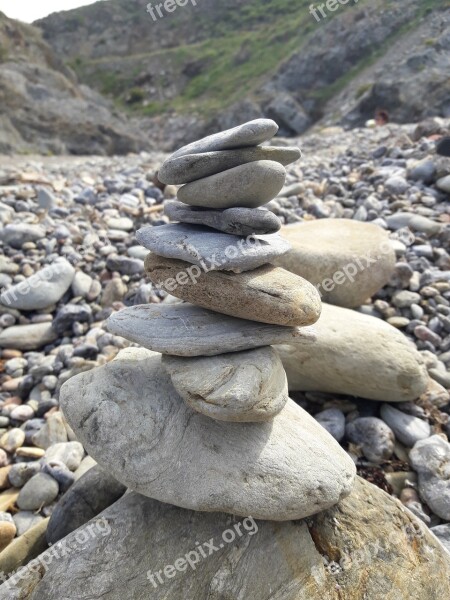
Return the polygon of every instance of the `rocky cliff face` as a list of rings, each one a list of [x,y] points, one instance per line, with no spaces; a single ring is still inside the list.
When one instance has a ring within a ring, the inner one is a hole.
[[[127,125],[126,121],[112,110],[108,102],[96,92],[78,83],[76,75],[60,60],[48,44],[43,41],[39,29],[7,18],[4,14],[0,12],[0,153],[81,154],[122,154],[144,148],[144,140]]]
[[[147,0],[110,0],[72,11],[59,13],[37,22],[45,37],[74,68],[82,81],[113,97],[139,119],[154,145],[167,149],[218,129],[232,126],[250,118],[265,116],[278,120],[283,135],[300,134],[317,122],[359,125],[374,116],[376,109],[385,109],[395,121],[406,122],[434,115],[448,115],[448,39],[450,28],[450,3],[446,0],[406,0],[400,4],[391,0],[364,0],[346,5],[317,22],[310,12],[310,0],[272,0],[262,3],[256,0],[204,0],[195,6],[190,4],[154,21],[146,11]]]

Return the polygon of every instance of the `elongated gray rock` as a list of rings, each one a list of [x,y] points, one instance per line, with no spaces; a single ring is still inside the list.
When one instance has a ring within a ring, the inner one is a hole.
[[[256,422],[269,421],[282,410],[288,400],[287,378],[282,364],[276,352],[270,346],[244,352],[223,354],[219,356],[198,358],[184,358],[165,355],[162,359],[162,364],[170,376],[175,389],[192,409],[214,419],[231,422]]]
[[[302,518],[328,508],[350,493],[355,475],[355,464],[334,439],[311,417],[291,400],[270,423],[227,423],[216,421],[192,411],[178,395],[161,363],[161,356],[141,349],[132,348],[120,353],[116,359],[107,365],[71,378],[61,389],[61,406],[69,423],[92,457],[115,478],[131,489],[150,497],[178,506],[206,512],[222,511],[237,515],[280,521]]]
[[[269,140],[278,132],[278,125],[273,121],[269,119],[257,119],[225,131],[217,133],[187,145],[181,148],[172,155],[172,158],[193,154],[222,150],[236,149],[248,147],[257,146],[265,141]]]
[[[184,223],[207,226],[225,233],[240,236],[259,235],[263,235],[275,233],[281,229],[281,222],[275,214],[263,208],[251,209],[239,207],[221,210],[209,210],[190,206],[175,200],[171,201],[166,201],[164,205],[165,214],[173,221],[178,221]]]
[[[399,441],[408,447],[414,446],[417,441],[430,437],[431,433],[431,427],[428,422],[412,415],[407,414],[385,403],[381,408],[381,416],[383,420],[392,430]]]
[[[337,505],[303,522],[277,523],[235,518],[219,513],[205,514],[184,510],[132,493],[125,496],[85,527],[72,533],[61,546],[60,559],[54,558],[58,545],[31,563],[30,567],[0,586],[0,600],[43,600],[198,600],[338,600],[377,600],[434,600],[447,597],[450,572],[450,557],[433,534],[398,501],[370,483],[358,478],[353,492]]]
[[[242,165],[185,185],[178,190],[177,197],[181,202],[194,206],[218,209],[237,207],[257,208],[267,203],[278,195],[283,187],[286,179],[286,169],[280,164],[273,161],[264,160]]]
[[[309,282],[283,269],[267,265],[242,273],[235,273],[224,271],[214,271],[203,273],[194,281],[190,279],[187,274],[190,264],[183,261],[163,258],[150,252],[145,262],[146,271],[150,279],[155,285],[177,297],[191,303],[223,314],[264,323],[288,326],[305,326],[314,324],[320,316],[321,304],[319,293]],[[180,280],[180,273],[184,273],[185,281],[174,289],[170,282]]]
[[[226,150],[181,156],[176,158],[171,157],[165,161],[158,173],[158,179],[165,184],[184,184],[207,177],[238,166],[244,164],[262,160],[274,161],[286,166],[298,160],[301,156],[300,150],[295,147],[257,147],[230,150]]]
[[[148,226],[141,229],[137,232],[136,236],[139,243],[159,256],[182,260],[198,266],[205,271],[216,270],[242,272],[254,269],[264,264],[270,263],[277,257],[287,252],[290,248],[289,244],[276,234],[265,236],[250,236],[243,238],[215,231],[208,228],[194,225],[176,224],[169,224],[156,227]],[[188,275],[195,276],[196,270],[192,270]]]
[[[208,310],[188,304],[172,305],[152,305],[148,304],[126,308],[110,316],[106,323],[106,327],[110,332],[123,337],[150,350],[176,356],[212,356],[229,352],[236,352],[271,345],[277,343],[296,343],[300,336],[311,344],[314,340],[314,335],[309,328],[295,328],[263,324],[218,314]]]
[[[28,350],[36,350],[46,345],[51,343],[57,339],[57,334],[52,328],[51,323],[36,323],[38,324],[22,325],[9,327],[0,333],[0,348],[18,349],[23,351]]]
[[[1,294],[0,301],[3,305],[21,310],[40,310],[57,303],[71,286],[75,273],[74,267],[64,258],[59,258],[51,264],[45,267],[38,272],[18,284],[13,286]]]
[[[276,260],[276,264],[301,276],[317,286],[324,302],[350,308],[359,306],[386,284],[393,274],[396,260],[394,249],[390,242],[386,231],[374,224],[345,219],[318,219],[320,220],[301,223],[282,228],[281,234],[291,247],[290,251]]]
[[[290,391],[316,391],[345,394],[376,400],[390,402],[398,402],[416,400],[427,388],[429,379],[422,357],[416,349],[402,333],[382,320],[350,310],[323,303],[321,316],[313,328],[318,340],[313,345],[299,338],[292,346],[278,348],[288,377]]]

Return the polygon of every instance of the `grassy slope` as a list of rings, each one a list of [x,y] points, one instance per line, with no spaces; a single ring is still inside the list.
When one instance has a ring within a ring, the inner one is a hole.
[[[190,7],[183,10],[196,10],[196,27],[203,31],[209,28],[212,36],[206,41],[164,49],[137,56],[114,58],[115,69],[111,69],[110,58],[95,60],[76,59],[71,63],[82,80],[108,95],[114,96],[122,106],[131,89],[139,101],[142,92],[135,81],[142,64],[149,63],[168,65],[171,73],[181,72],[184,65],[200,63],[199,73],[192,77],[172,100],[154,101],[143,108],[138,101],[128,109],[151,115],[174,109],[178,112],[198,111],[204,114],[211,114],[243,97],[247,96],[290,55],[307,44],[309,36],[322,26],[309,13],[310,0],[249,0],[239,8],[228,12],[226,19],[217,20],[212,23],[210,13]],[[378,59],[398,37],[415,28],[427,10],[447,5],[449,0],[423,0],[417,18],[399,31],[381,48],[370,57],[366,57],[347,74],[332,85],[314,93],[321,101],[325,101],[345,87],[355,75]],[[184,16],[183,11],[177,11],[165,20],[164,26],[176,29]],[[330,13],[329,17],[355,8],[350,3],[335,13]],[[376,0],[380,7],[392,5],[395,0]],[[359,0],[358,7],[368,3],[373,6],[374,0]],[[155,83],[164,88],[164,74]]]

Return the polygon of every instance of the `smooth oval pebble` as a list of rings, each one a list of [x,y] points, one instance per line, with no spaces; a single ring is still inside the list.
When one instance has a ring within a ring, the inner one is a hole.
[[[159,256],[182,260],[198,266],[205,271],[218,270],[240,272],[252,270],[264,264],[270,263],[277,257],[287,252],[291,246],[277,234],[265,236],[250,236],[243,238],[215,231],[205,227],[181,224],[170,224],[156,227],[148,226],[141,229],[136,233],[136,237],[141,244]],[[192,275],[197,270],[191,270]]]
[[[240,207],[221,210],[210,210],[197,207],[192,207],[176,200],[165,202],[164,207],[165,214],[173,221],[177,221],[183,223],[208,226],[214,229],[228,234],[240,236],[261,235],[265,235],[275,233],[281,229],[281,221],[275,214],[268,210],[263,208],[252,209]]]
[[[430,437],[431,433],[431,428],[429,423],[417,417],[405,413],[385,403],[381,408],[381,416],[384,421],[393,431],[397,439],[408,447],[412,447],[418,441]]]
[[[176,151],[172,156],[173,158],[189,154],[195,154],[213,151],[242,148],[256,146],[272,138],[278,132],[278,126],[276,122],[269,119],[260,118],[245,123],[233,128],[211,135],[187,145]]]
[[[279,343],[293,343],[300,338],[314,342],[314,333],[307,328],[301,329],[263,324],[218,314],[208,310],[188,304],[179,305],[142,305],[127,308],[111,315],[106,323],[107,330],[114,334],[121,336],[146,348],[154,351],[177,356],[209,356],[261,347]]]
[[[187,274],[190,264],[183,261],[163,258],[150,253],[145,262],[146,271],[151,281],[164,290],[181,299],[191,303],[217,312],[239,318],[278,325],[295,326],[311,325],[317,321],[321,312],[321,302],[319,293],[314,286],[302,278],[283,269],[267,265],[242,273],[236,273],[221,271],[212,271],[208,273],[201,273],[198,278],[189,278]],[[184,283],[168,290],[165,286],[165,282],[174,280]]]
[[[283,187],[286,179],[286,170],[282,165],[276,162],[264,160],[242,165],[203,179],[189,183],[179,189],[177,196],[180,201],[193,206],[219,209],[237,207],[257,208],[267,203],[277,196]]]
[[[263,160],[274,161],[286,166],[298,160],[301,156],[300,150],[295,147],[282,147],[258,146],[256,147],[230,150],[226,150],[187,155],[175,158],[171,157],[164,162],[158,174],[158,180],[165,184],[186,184],[233,168],[245,164]]]

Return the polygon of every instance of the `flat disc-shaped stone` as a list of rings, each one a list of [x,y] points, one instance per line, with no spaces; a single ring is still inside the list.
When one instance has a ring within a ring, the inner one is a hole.
[[[229,352],[236,352],[276,344],[286,344],[293,343],[300,338],[313,343],[315,339],[314,332],[306,328],[300,329],[281,326],[264,324],[223,315],[189,304],[169,305],[154,305],[149,304],[129,307],[111,315],[105,324],[109,332],[121,336],[146,348],[154,351],[177,356],[212,356]]]
[[[193,206],[218,209],[237,207],[257,208],[269,202],[276,197],[283,187],[286,179],[286,170],[280,163],[264,160],[245,164],[187,184],[179,189],[177,196],[180,201]]]
[[[190,264],[183,261],[163,258],[150,253],[145,262],[146,271],[151,281],[165,291],[190,303],[228,315],[260,322],[288,326],[310,326],[318,320],[321,312],[321,301],[319,293],[314,286],[304,279],[283,269],[267,265],[239,274],[226,271],[212,271],[200,274],[198,278],[190,278],[187,274]]]
[[[286,166],[298,160],[301,156],[300,150],[295,147],[282,147],[258,146],[256,147],[191,154],[174,158],[171,157],[164,162],[158,173],[158,179],[164,184],[184,184],[219,173],[244,164],[264,160],[274,161]]]
[[[172,157],[208,152],[212,151],[232,149],[256,146],[272,138],[278,132],[278,126],[273,120],[267,119],[256,119],[228,130],[217,133],[194,142],[183,147],[174,153]]]
[[[242,236],[257,235],[265,235],[275,233],[281,229],[281,221],[275,214],[268,210],[263,208],[252,209],[239,207],[222,210],[212,210],[196,207],[192,207],[176,200],[166,201],[164,205],[165,214],[173,221],[191,224],[204,225],[225,233]]]
[[[170,224],[156,227],[147,226],[137,232],[136,237],[140,244],[160,256],[182,260],[198,266],[204,271],[217,270],[228,270],[236,272],[241,272],[254,269],[264,264],[269,263],[289,250],[291,246],[278,235],[239,237],[219,232],[206,227],[181,224]]]

